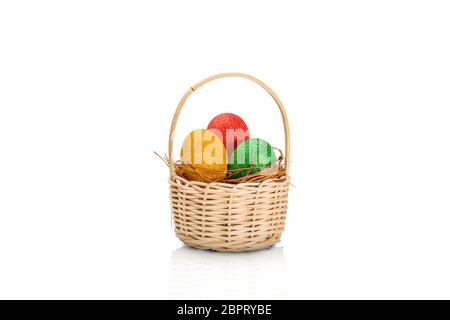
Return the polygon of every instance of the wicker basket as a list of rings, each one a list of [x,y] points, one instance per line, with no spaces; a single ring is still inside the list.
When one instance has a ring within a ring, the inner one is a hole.
[[[279,98],[266,84],[249,75],[240,73],[222,73],[207,78],[190,87],[179,103],[172,121],[169,140],[170,196],[173,221],[177,237],[186,244],[197,248],[228,252],[252,251],[269,247],[278,242],[284,229],[288,198],[289,178],[288,174],[290,149],[289,130],[287,115]],[[193,92],[208,82],[225,77],[241,77],[255,82],[267,91],[272,97],[278,106],[283,120],[285,136],[285,156],[284,160],[285,176],[260,182],[249,182],[236,184],[215,182],[209,183],[194,181],[189,181],[175,174],[173,155],[173,138],[179,114],[187,99]]]

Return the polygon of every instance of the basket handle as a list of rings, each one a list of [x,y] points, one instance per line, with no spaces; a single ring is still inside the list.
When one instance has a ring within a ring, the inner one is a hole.
[[[290,134],[288,121],[286,112],[281,101],[272,89],[267,85],[258,79],[250,75],[242,73],[219,73],[206,78],[197,83],[189,88],[185,94],[184,94],[179,103],[173,117],[170,130],[168,150],[170,173],[171,178],[175,176],[175,170],[173,162],[173,141],[174,133],[179,115],[186,101],[191,94],[205,84],[217,79],[229,77],[238,77],[250,80],[261,86],[263,88],[268,92],[277,104],[281,114],[284,126],[285,142],[285,159],[284,159],[286,175],[288,175],[289,171],[290,147]]]

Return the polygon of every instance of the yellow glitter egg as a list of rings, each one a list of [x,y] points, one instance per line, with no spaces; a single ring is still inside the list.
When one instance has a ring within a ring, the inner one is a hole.
[[[220,138],[211,131],[204,129],[198,129],[193,131],[185,138],[181,151],[181,156],[182,170],[185,176],[189,180],[191,180],[207,182],[221,180],[226,176],[227,170],[227,156],[226,149]]]

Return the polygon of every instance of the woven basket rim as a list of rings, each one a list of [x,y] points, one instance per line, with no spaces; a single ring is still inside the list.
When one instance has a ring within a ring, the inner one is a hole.
[[[246,182],[237,183],[217,182],[204,182],[192,180],[188,180],[185,178],[176,174],[172,177],[169,177],[169,184],[171,181],[180,180],[185,184],[194,185],[201,187],[210,187],[214,186],[231,188],[244,187],[255,187],[271,183],[284,183],[290,180],[290,175],[284,175],[280,177],[275,178],[271,178],[260,181]]]

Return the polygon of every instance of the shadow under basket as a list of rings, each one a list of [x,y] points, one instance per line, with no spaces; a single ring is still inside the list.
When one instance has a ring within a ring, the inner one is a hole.
[[[187,245],[197,248],[228,252],[237,252],[257,250],[270,247],[278,242],[284,229],[287,208],[290,179],[288,174],[289,160],[289,130],[286,113],[281,102],[274,92],[265,84],[259,80],[249,75],[238,73],[226,73],[215,75],[205,79],[190,88],[182,98],[175,113],[172,123],[169,142],[170,194],[173,224],[177,237]],[[266,90],[273,98],[279,107],[283,120],[285,135],[285,175],[281,177],[257,182],[230,183],[189,181],[176,174],[172,154],[174,132],[179,114],[189,95],[207,82],[224,77],[240,77],[254,81]]]

